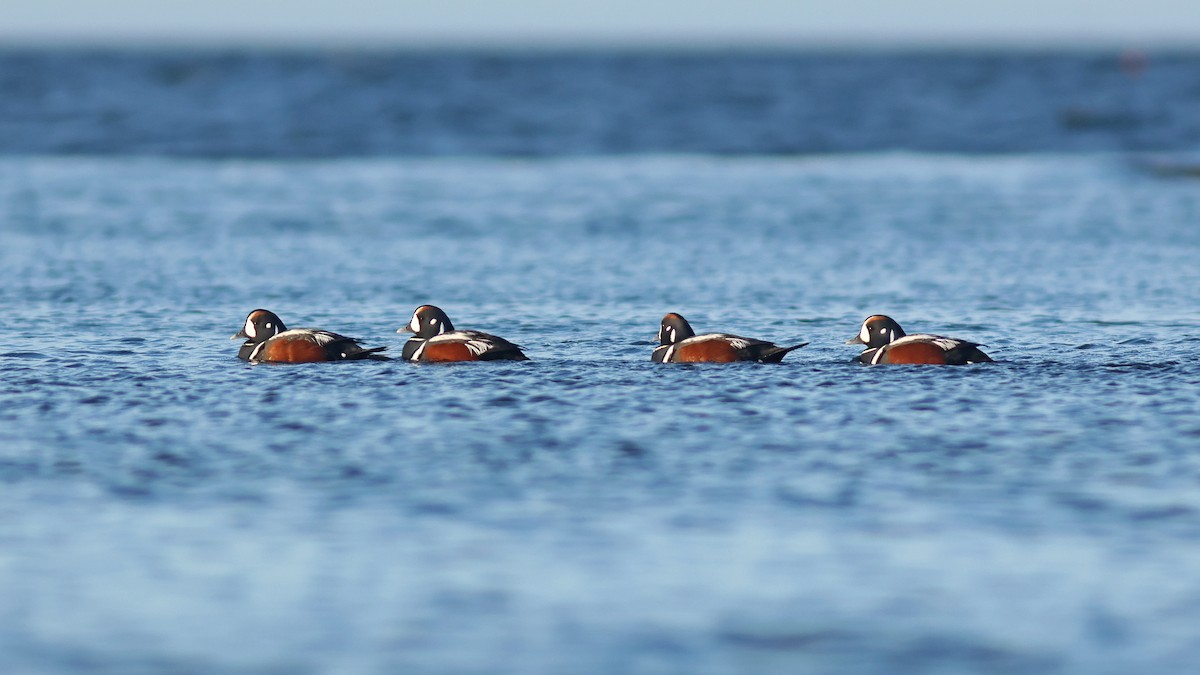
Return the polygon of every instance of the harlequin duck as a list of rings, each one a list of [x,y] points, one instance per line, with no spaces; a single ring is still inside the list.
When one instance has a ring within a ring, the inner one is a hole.
[[[404,346],[402,358],[410,361],[433,362],[484,361],[497,360],[529,360],[517,345],[497,336],[482,332],[469,330],[455,330],[449,318],[443,310],[433,305],[422,305],[415,310],[408,324],[396,331],[416,333]]]
[[[864,321],[857,336],[847,341],[846,344],[863,344],[868,348],[855,357],[856,361],[866,364],[939,364],[960,365],[994,361],[979,349],[980,344],[958,339],[928,334],[907,335],[897,322],[885,315],[873,315]]]
[[[652,353],[652,361],[657,363],[678,362],[719,362],[752,361],[767,363],[779,363],[786,354],[807,344],[803,343],[787,347],[780,347],[770,342],[728,334],[718,333],[696,335],[689,323],[678,313],[669,313],[663,317],[657,337],[661,343]]]
[[[380,355],[387,347],[364,349],[354,339],[327,331],[308,328],[288,329],[274,312],[257,308],[248,315],[242,329],[230,339],[246,339],[238,353],[238,358],[253,362],[298,363],[367,359],[387,360],[386,356]]]

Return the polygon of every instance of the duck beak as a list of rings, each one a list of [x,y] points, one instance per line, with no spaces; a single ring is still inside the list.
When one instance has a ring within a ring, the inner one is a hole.
[[[406,325],[396,330],[396,333],[416,333],[410,326]]]
[[[845,344],[849,345],[854,344],[865,344],[865,342],[857,335],[852,338],[846,341]]]
[[[244,327],[242,330],[235,334],[230,337],[230,340],[244,339],[248,339],[248,335],[245,332]]]

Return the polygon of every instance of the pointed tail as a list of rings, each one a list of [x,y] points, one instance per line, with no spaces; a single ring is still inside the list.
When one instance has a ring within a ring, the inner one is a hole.
[[[360,348],[354,351],[347,351],[345,358],[347,360],[391,360],[390,357],[379,353],[388,349],[387,346],[365,349]]]
[[[777,363],[781,362],[785,355],[810,343],[806,342],[791,346],[783,347],[773,347],[764,351],[760,356],[759,360],[764,363]]]

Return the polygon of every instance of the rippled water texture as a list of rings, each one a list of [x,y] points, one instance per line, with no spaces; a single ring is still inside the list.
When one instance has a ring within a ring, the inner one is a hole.
[[[1170,151],[1193,148],[1200,137],[1200,56],[1196,53],[1040,52],[906,51],[822,52],[564,52],[160,51],[0,50],[0,152],[211,157],[502,156],[542,157],[636,153],[778,154],[856,152],[902,149],[927,152]]]
[[[0,667],[7,672],[802,672],[1187,672],[1200,658],[1200,350],[1195,289],[1200,288],[1200,182],[1155,178],[1112,156],[975,158],[900,154],[779,159],[627,158],[562,160],[194,161],[9,157],[0,168]],[[250,308],[270,307],[290,324],[325,327],[399,350],[398,327],[423,302],[441,304],[460,327],[492,330],[524,346],[532,362],[427,366],[394,362],[252,367],[236,360],[232,335]],[[935,331],[985,342],[998,363],[960,368],[856,366],[844,341],[870,312],[888,312],[911,331]],[[778,365],[660,366],[648,362],[658,320],[667,309],[682,312],[698,328],[812,343]]]

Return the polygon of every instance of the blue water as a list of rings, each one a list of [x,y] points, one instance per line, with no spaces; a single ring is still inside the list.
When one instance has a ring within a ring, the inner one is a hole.
[[[1194,325],[1200,185],[1142,176],[1114,157],[967,158],[903,155],[793,159],[628,158],[526,162],[393,160],[314,163],[13,159],[0,162],[4,224],[0,495],[0,654],[10,670],[332,670],[719,672],[816,668],[1126,671],[1135,666],[1183,667],[1197,657],[1200,443],[1200,341]],[[323,326],[399,348],[394,330],[422,301],[440,302],[460,325],[490,329],[523,344],[535,361],[442,367],[389,362],[285,367],[243,365],[229,339],[250,307],[270,306],[292,323]],[[872,312],[887,311],[912,328],[984,340],[1000,364],[965,368],[861,368],[841,342]],[[648,362],[658,318],[667,308],[684,312],[697,327],[813,343],[778,366],[662,367]]]
[[[0,672],[435,672],[439,673],[1188,672],[1200,656],[1200,340],[1195,289],[1200,288],[1200,182],[1148,173],[1137,155],[1043,151],[1008,155],[906,153],[746,156],[634,154],[519,158],[391,156],[313,160],[11,154],[0,158]],[[399,327],[426,301],[445,307],[458,327],[492,331],[522,345],[532,361],[441,366],[383,362],[271,366],[238,362],[232,335],[253,307],[272,308],[290,325],[325,327],[400,351]],[[979,340],[998,363],[956,368],[857,366],[845,341],[875,312],[889,313],[907,328]],[[697,329],[809,344],[778,365],[666,366],[649,363],[659,319],[667,310],[683,313]]]
[[[546,157],[633,153],[780,154],[905,150],[929,152],[1171,151],[1200,145],[1200,52],[1121,53],[1114,51],[1051,52],[905,51],[755,52],[708,51],[562,52],[159,51],[9,50],[0,53],[0,153],[204,156],[208,157],[517,156]]]

